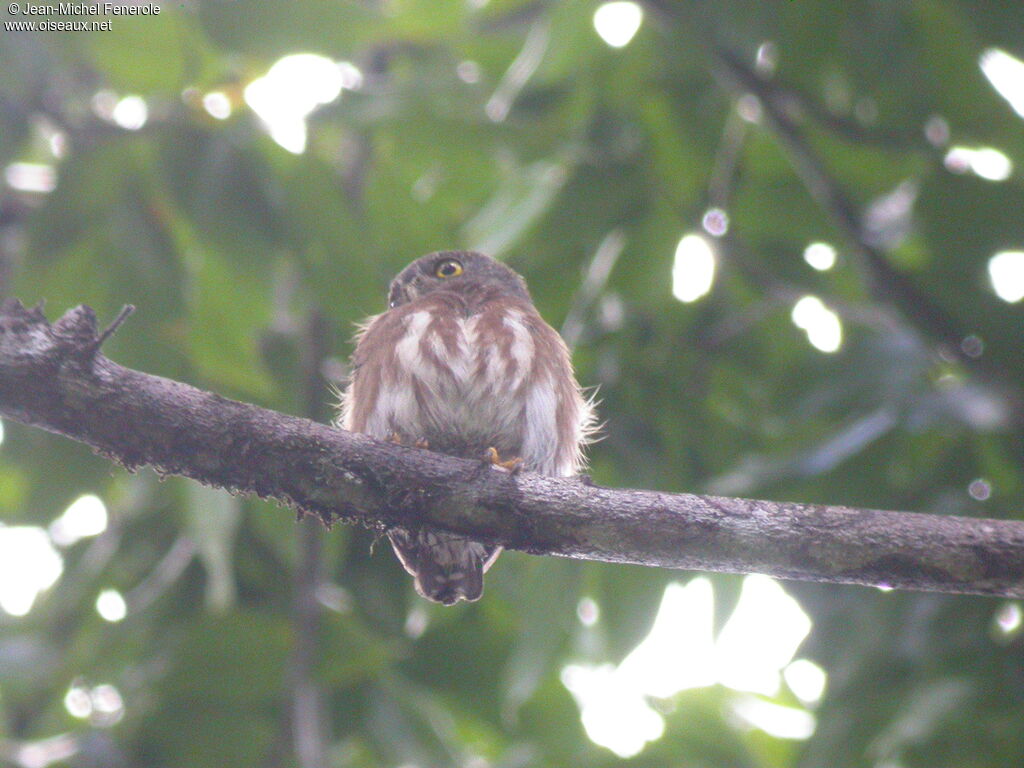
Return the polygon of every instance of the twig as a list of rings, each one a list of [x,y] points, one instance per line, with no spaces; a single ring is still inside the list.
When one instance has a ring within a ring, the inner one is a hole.
[[[93,344],[88,347],[89,354],[96,352],[130,315],[134,313],[135,309],[134,305],[126,304],[119,313],[103,332],[99,335]]]
[[[181,535],[175,540],[170,548],[152,571],[136,586],[124,596],[130,613],[135,613],[144,609],[156,600],[184,574],[185,570],[195,557],[197,549],[195,542],[187,536]]]
[[[588,265],[579,289],[573,297],[568,312],[561,329],[561,334],[570,350],[574,349],[583,335],[585,326],[584,319],[594,303],[604,291],[612,271],[626,244],[626,236],[622,229],[617,228],[612,230],[602,239]]]
[[[735,106],[727,114],[718,145],[708,184],[707,198],[710,206],[726,208],[729,202],[747,130],[745,122]]]
[[[227,399],[181,383],[124,368],[100,355],[84,359],[82,349],[96,340],[95,313],[83,306],[72,310],[51,327],[40,311],[10,300],[0,308],[0,415],[77,439],[130,468],[146,465],[231,490],[267,496],[320,517],[326,523],[342,520],[377,527],[426,525],[527,552],[601,561],[729,572],[760,572],[784,578],[925,590],[1024,597],[1024,522],[935,515],[598,487],[571,479],[502,472],[473,461],[396,445]]]

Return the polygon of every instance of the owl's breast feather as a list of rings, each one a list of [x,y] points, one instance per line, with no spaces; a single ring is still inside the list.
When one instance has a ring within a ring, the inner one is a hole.
[[[357,370],[343,400],[342,426],[383,439],[397,435],[409,442],[426,439],[433,451],[476,458],[492,446],[503,456],[521,457],[526,470],[564,476],[577,472],[582,462],[582,448],[593,418],[590,404],[582,398],[571,369],[567,349],[558,334],[543,321],[531,304],[511,297],[480,303],[470,312],[446,294],[434,294],[376,317],[361,331],[353,358]]]
[[[538,376],[535,357],[535,345],[523,308],[498,304],[471,315],[447,311],[443,304],[420,308],[404,317],[405,332],[393,349],[397,376],[388,394],[397,399],[394,415],[405,414],[411,423],[405,425],[434,443],[446,441],[473,446],[501,445],[519,451],[526,439],[524,419],[528,412],[549,411],[551,421],[556,399],[548,376]]]
[[[409,314],[405,320],[405,334],[395,346],[396,363],[410,378],[428,386],[434,394],[452,396],[473,401],[519,390],[534,368],[535,345],[522,311],[514,307],[497,307],[467,316],[444,311],[438,308],[425,308]]]

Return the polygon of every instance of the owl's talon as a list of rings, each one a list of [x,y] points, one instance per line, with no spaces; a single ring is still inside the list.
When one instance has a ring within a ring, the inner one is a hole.
[[[502,460],[498,451],[493,446],[488,448],[486,455],[486,459],[492,466],[499,467],[513,474],[517,474],[522,469],[523,459],[519,457],[514,457],[507,460]]]
[[[400,446],[409,447],[410,443],[403,436],[396,432],[392,432],[387,436],[387,441]],[[412,446],[421,449],[429,449],[429,442],[424,438],[419,438],[411,443]]]

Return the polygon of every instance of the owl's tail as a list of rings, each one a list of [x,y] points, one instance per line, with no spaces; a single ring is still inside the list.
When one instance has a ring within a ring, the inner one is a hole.
[[[412,532],[394,528],[388,535],[397,556],[404,567],[414,578],[416,591],[425,598],[446,605],[452,605],[460,600],[475,601],[481,597],[483,590],[483,575],[500,553],[501,548],[482,544],[458,535],[443,532],[423,530]]]

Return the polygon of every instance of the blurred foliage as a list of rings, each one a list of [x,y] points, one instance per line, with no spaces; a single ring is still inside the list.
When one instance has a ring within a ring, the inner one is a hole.
[[[280,410],[327,419],[330,394],[314,385],[317,371],[340,385],[354,322],[383,308],[387,280],[416,255],[443,248],[483,247],[524,273],[542,312],[556,327],[569,315],[579,323],[575,353],[581,381],[599,386],[605,439],[593,448],[593,478],[603,485],[714,492],[941,513],[1018,518],[1024,509],[1024,303],[1008,304],[992,294],[985,267],[995,250],[1024,247],[1024,184],[1019,170],[1000,183],[945,168],[946,145],[992,146],[1024,165],[1024,125],[982,75],[978,58],[992,46],[1024,58],[1024,4],[938,0],[651,2],[637,36],[621,50],[604,44],[591,23],[597,2],[430,0],[259,2],[165,4],[159,17],[115,17],[111,33],[0,33],[0,157],[8,183],[0,189],[0,293],[48,303],[50,316],[84,302],[109,319],[127,302],[139,310],[104,348],[118,362]],[[618,663],[648,631],[666,584],[687,574],[506,554],[490,574],[482,602],[447,610],[419,601],[392,555],[363,530],[338,528],[303,546],[286,510],[113,468],[80,445],[8,422],[0,454],[0,517],[6,525],[48,525],[82,492],[99,493],[112,512],[106,532],[63,549],[64,574],[25,617],[0,618],[0,759],[25,766],[70,733],[69,766],[316,765],[297,756],[291,721],[304,669],[322,698],[323,765],[512,766],[1000,767],[1024,764],[1024,644],[995,626],[1005,601],[787,583],[815,624],[799,655],[821,664],[830,678],[808,741],[775,739],[733,717],[728,688],[689,690],[659,704],[667,732],[630,761],[590,742],[559,672],[566,663]],[[277,145],[243,99],[244,88],[284,54],[311,52],[356,65],[363,81],[309,116],[308,151],[295,155]],[[729,233],[717,241],[718,273],[710,295],[685,305],[670,293],[673,250],[712,205],[728,211]],[[789,316],[802,294],[816,294],[842,317],[844,342],[838,354],[819,353]],[[754,71],[798,129],[793,148],[724,67],[723,50]],[[794,169],[794,155],[814,158],[864,222],[845,230]],[[57,186],[47,193],[18,188],[11,162],[55,167]],[[144,98],[149,118],[137,131],[122,127],[104,104],[132,95]],[[891,292],[857,243],[866,241],[916,292]],[[128,617],[109,624],[92,607],[105,587],[126,595]],[[801,256],[818,239],[838,246],[837,266],[817,273]],[[95,701],[99,684],[112,683],[124,698],[123,718],[112,724]],[[584,281],[603,242],[622,244],[607,280]],[[740,577],[714,576],[719,627],[736,599]],[[930,320],[935,318],[977,337],[960,355]],[[64,703],[69,691],[93,691],[93,715],[76,719]],[[312,660],[296,652],[315,627],[298,605],[322,605]],[[233,113],[217,120],[203,108],[204,93],[223,92]],[[600,609],[592,626],[576,618],[584,596]],[[992,488],[986,499],[967,493],[977,478]]]

